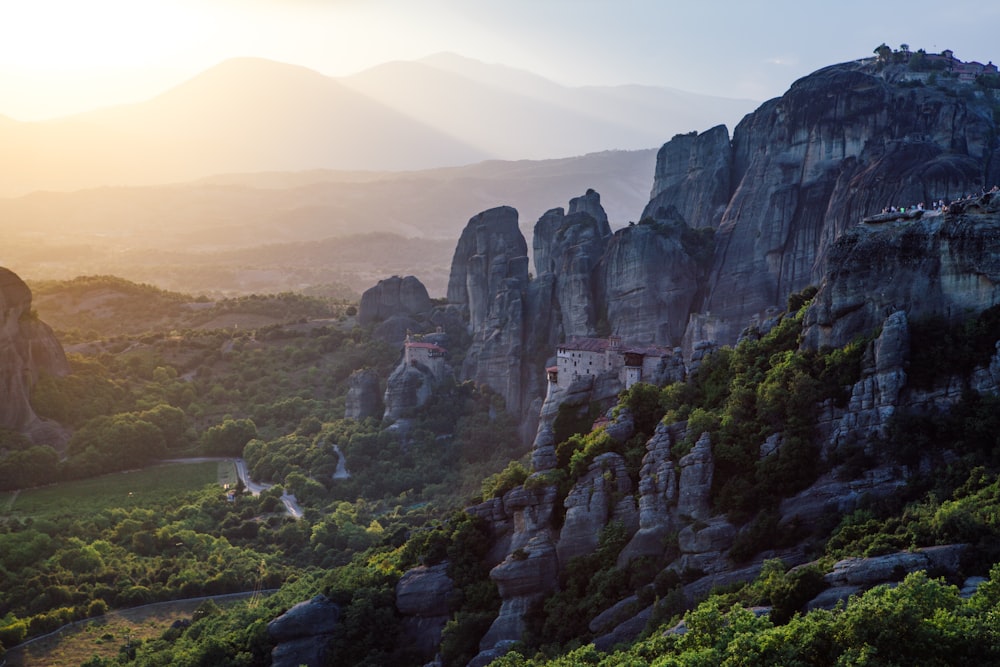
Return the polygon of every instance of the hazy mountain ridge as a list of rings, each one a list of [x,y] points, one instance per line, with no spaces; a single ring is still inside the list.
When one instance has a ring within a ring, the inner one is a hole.
[[[521,71],[461,59],[462,67],[441,68],[440,63],[456,57],[385,64],[349,77],[334,78],[297,66],[250,58],[228,60],[148,101],[92,111],[60,119],[29,123],[10,120],[0,123],[0,144],[8,148],[0,158],[1,194],[11,196],[41,189],[69,190],[102,185],[144,185],[194,179],[225,172],[330,169],[403,170],[466,164],[488,159],[545,158],[614,149],[637,149],[660,145],[667,136],[707,122],[733,122],[753,106],[749,101],[711,99],[710,105],[697,95],[672,91],[636,97],[636,87],[569,88]]]
[[[410,172],[315,171],[218,175],[191,183],[144,187],[105,187],[67,193],[39,192],[12,199],[0,199],[0,226],[6,241],[0,261],[31,280],[70,278],[79,274],[110,273],[180,291],[197,293],[209,289],[232,293],[294,289],[334,282],[346,284],[358,294],[379,278],[396,273],[421,275],[433,295],[443,295],[453,242],[471,213],[509,201],[522,212],[522,224],[529,225],[556,202],[591,187],[603,191],[610,216],[619,225],[638,216],[649,196],[654,150],[606,152],[553,160],[490,161],[467,166]],[[281,265],[275,255],[255,253],[250,250],[277,244],[301,244],[298,256]],[[352,237],[382,233],[382,250],[367,256]],[[391,246],[407,244],[406,238],[423,239],[403,254]],[[351,255],[336,251],[332,239],[341,239]],[[267,269],[267,276],[252,277],[251,273]]]

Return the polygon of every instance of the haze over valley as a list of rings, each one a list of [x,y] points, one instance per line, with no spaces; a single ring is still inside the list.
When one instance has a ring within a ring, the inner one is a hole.
[[[1000,71],[994,63],[1000,8],[956,0],[945,11],[928,0],[845,1],[822,12],[803,2],[744,3],[408,0],[91,0],[42,0],[0,6],[0,606],[0,667],[222,667],[503,667],[717,665],[1000,665],[1000,176]]]

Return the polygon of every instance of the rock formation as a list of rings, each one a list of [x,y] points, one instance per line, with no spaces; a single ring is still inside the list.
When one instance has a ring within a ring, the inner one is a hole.
[[[680,234],[688,225],[676,215],[676,210],[659,209],[657,213],[664,214],[654,222],[643,223],[618,230],[614,235],[600,264],[600,306],[612,333],[631,343],[659,345],[671,347],[680,345],[698,289],[699,266],[684,247]]]
[[[59,430],[50,428],[36,416],[29,403],[31,387],[43,372],[55,375],[66,375],[70,370],[63,349],[48,326],[38,320],[31,308],[32,295],[29,288],[17,275],[5,268],[0,268],[0,427],[23,432],[39,444],[62,445]]]
[[[965,193],[978,190],[997,168],[992,112],[984,102],[935,86],[899,86],[906,75],[905,66],[881,67],[873,60],[829,66],[795,82],[784,96],[767,102],[739,123],[733,134],[732,180],[733,192],[719,226],[718,249],[703,309],[718,318],[714,337],[720,343],[732,343],[751,317],[762,317],[769,307],[783,308],[785,296],[822,279],[830,250],[837,238],[863,218],[886,207],[960,198]],[[696,227],[712,221],[688,220]]]
[[[453,590],[453,583],[447,573],[448,562],[428,567],[417,567],[406,572],[397,583],[395,591],[397,609],[403,617],[402,642],[415,650],[427,659],[432,658],[440,642],[442,630],[450,617],[450,600]]]
[[[363,326],[374,325],[373,334],[375,338],[392,344],[398,344],[402,342],[409,331],[418,331],[426,328],[426,321],[432,310],[432,303],[424,286],[418,279],[412,276],[401,277],[393,276],[380,282],[363,293],[359,308],[358,320]]]
[[[484,212],[472,218],[463,232],[456,249],[449,278],[448,301],[462,309],[467,317],[469,331],[473,339],[462,372],[463,377],[488,386],[504,398],[510,411],[519,412],[522,406],[522,362],[524,351],[525,304],[528,279],[527,245],[517,225],[517,212],[509,207],[499,207]]]
[[[328,644],[339,621],[340,611],[338,606],[324,596],[318,595],[310,600],[299,603],[280,616],[272,620],[267,626],[268,636],[276,645],[271,654],[271,664],[275,667],[296,667],[303,665],[310,667],[318,667],[327,664],[329,653]]]
[[[643,219],[654,216],[657,209],[664,205],[674,206],[685,220],[696,221],[697,225],[717,228],[727,207],[731,193],[732,148],[727,127],[720,125],[699,134],[695,132],[676,136],[658,150],[650,201],[642,215]]]
[[[623,457],[615,453],[607,453],[596,457],[589,467],[587,473],[578,479],[564,502],[566,514],[557,545],[559,564],[565,564],[573,557],[592,553],[597,547],[601,531],[610,521],[620,521],[630,532],[636,530],[638,517],[632,493],[632,485],[628,475]]]
[[[382,408],[379,393],[378,379],[374,369],[362,369],[352,373],[348,380],[348,391],[345,402],[345,418],[363,420],[369,417],[382,418]]]
[[[412,317],[424,314],[430,311],[432,305],[425,286],[414,276],[393,276],[378,282],[374,287],[365,291],[361,299],[358,314],[358,319],[362,326],[382,321],[394,316],[407,316]]]
[[[807,315],[805,343],[811,347],[844,345],[856,336],[872,332],[889,313],[904,310],[912,320],[934,314],[955,320],[1000,301],[1000,196],[988,193],[975,199],[976,207],[966,206],[963,213],[927,214],[916,220],[873,225],[859,224],[841,236],[829,251],[829,269]]]

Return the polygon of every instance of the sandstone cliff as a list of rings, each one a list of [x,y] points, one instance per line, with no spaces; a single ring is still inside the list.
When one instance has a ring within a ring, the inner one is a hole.
[[[31,387],[42,372],[58,375],[69,373],[69,366],[62,348],[49,327],[37,319],[31,308],[31,291],[17,275],[5,268],[0,268],[0,378],[0,427],[24,432],[38,443],[61,445],[57,432],[45,427],[32,410],[29,401]]]

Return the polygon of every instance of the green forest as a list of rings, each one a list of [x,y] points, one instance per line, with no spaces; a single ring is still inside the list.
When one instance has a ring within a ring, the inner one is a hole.
[[[401,354],[356,324],[354,305],[295,294],[261,295],[210,302],[102,276],[34,286],[39,317],[54,326],[74,369],[67,377],[42,377],[31,396],[35,412],[74,429],[64,456],[7,431],[0,439],[0,652],[77,620],[152,602],[276,588],[253,604],[206,605],[184,625],[124,647],[113,657],[94,656],[85,664],[268,666],[272,647],[265,625],[294,604],[322,592],[343,610],[331,643],[331,665],[421,665],[427,661],[402,640],[393,591],[402,574],[414,566],[445,563],[454,585],[440,651],[443,665],[464,665],[479,652],[479,642],[501,605],[486,559],[494,543],[485,521],[462,510],[519,486],[556,488],[558,506],[595,457],[612,450],[622,455],[635,483],[648,438],[659,424],[686,422],[690,436],[670,455],[679,460],[705,431],[711,435],[716,464],[711,503],[742,530],[729,556],[735,566],[780,546],[803,544],[811,563],[792,569],[770,558],[753,581],[719,590],[691,605],[682,588],[700,573],[668,570],[677,545],[666,544],[662,555],[616,566],[628,535],[619,523],[605,527],[596,552],[570,560],[560,572],[557,591],[530,610],[526,635],[494,665],[988,665],[1000,656],[1000,448],[1000,398],[967,393],[949,414],[897,414],[886,439],[823,461],[814,448],[819,405],[846,403],[849,387],[861,377],[865,350],[877,332],[839,349],[799,350],[805,308],[812,291],[791,297],[787,314],[768,332],[711,353],[685,382],[659,387],[639,383],[619,395],[616,406],[589,406],[556,419],[558,469],[533,476],[528,453],[499,397],[469,383],[445,382],[402,434],[375,421],[343,419],[347,379],[357,369],[374,368],[384,379]],[[971,544],[960,573],[986,578],[972,597],[959,596],[959,577],[933,572],[909,574],[895,586],[878,586],[830,610],[805,610],[805,604],[827,586],[823,578],[837,560],[956,543]],[[834,469],[846,478],[880,461],[911,470],[908,483],[893,497],[863,501],[860,508],[812,532],[777,525],[777,504]],[[912,326],[914,382],[949,372],[961,375],[990,357],[997,339],[992,308],[960,325],[925,320]],[[653,606],[639,641],[601,654],[586,623],[598,613],[633,596],[636,610]],[[222,487],[222,462],[160,464],[193,457],[243,457],[255,480],[273,485],[256,496],[237,483]],[[623,443],[590,425],[605,408],[632,413],[637,432]],[[758,444],[774,433],[786,434],[780,457],[758,458]],[[298,521],[285,512],[280,497],[293,492],[305,513]],[[114,295],[79,320],[72,312],[97,294]],[[340,450],[351,478],[334,480]],[[929,451],[935,464],[929,472],[918,465]]]

